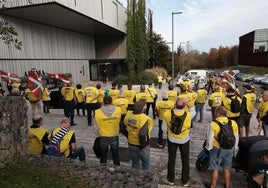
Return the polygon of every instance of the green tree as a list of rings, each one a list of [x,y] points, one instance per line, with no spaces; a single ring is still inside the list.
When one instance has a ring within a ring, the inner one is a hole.
[[[146,64],[148,61],[148,51],[146,33],[145,9],[145,0],[129,0],[128,3],[127,13],[128,15],[126,26],[127,26],[127,35],[126,39],[127,49],[127,55],[126,59],[128,68],[128,73],[132,75],[135,75],[135,73],[141,72],[145,70]]]
[[[152,35],[146,35],[148,36],[147,41],[149,52],[149,62],[148,60],[147,68],[152,68],[155,66],[163,67],[167,68],[168,60],[169,47],[163,39],[161,35],[154,32],[152,32]]]
[[[15,47],[16,48],[20,50],[21,50],[22,44],[22,42],[17,39],[18,34],[14,27],[4,20],[1,20],[0,23],[0,38],[5,44],[9,44],[13,43]],[[0,9],[3,9],[1,10],[2,12],[4,8],[5,10],[4,3],[7,1],[5,0],[0,0]]]
[[[129,2],[128,0],[127,18],[126,27],[127,25],[127,33],[126,40],[127,54],[126,58],[128,74],[129,72],[130,76],[134,76],[135,74],[134,66],[136,65],[135,53],[135,37],[134,22],[135,24],[134,15],[134,10],[135,2],[134,0],[130,0]]]
[[[145,0],[139,0],[137,8],[138,7],[137,11],[135,15],[136,24],[135,25],[135,30],[136,54],[136,58],[137,68],[136,70],[138,73],[144,71],[146,67],[146,64],[148,60],[148,51],[146,33],[146,29],[145,10]]]

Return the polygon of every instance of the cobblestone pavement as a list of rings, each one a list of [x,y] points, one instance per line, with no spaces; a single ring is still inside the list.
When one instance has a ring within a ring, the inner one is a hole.
[[[209,125],[211,121],[211,111],[209,111],[209,107],[206,103],[204,110],[204,119],[202,123],[195,123],[193,127],[190,131],[191,138],[190,145],[190,187],[196,188],[200,188],[204,187],[204,183],[210,181],[210,174],[209,170],[202,172],[197,171],[195,167],[195,163],[198,155],[202,148],[203,143],[205,139],[206,129],[207,125]],[[167,166],[168,154],[167,147],[161,148],[151,148],[151,162],[152,170],[156,172],[159,176],[159,188],[174,187],[181,187],[180,177],[181,169],[180,152],[177,153],[177,157],[175,171],[176,177],[175,181],[175,185],[171,186],[166,185],[163,181],[167,173]],[[75,122],[77,125],[72,127],[76,134],[77,146],[83,146],[86,152],[87,162],[98,161],[98,159],[96,158],[92,149],[95,137],[93,127],[87,125],[87,118],[75,116]],[[43,127],[47,128],[51,131],[58,126],[61,119],[64,115],[62,109],[51,109],[49,114],[43,115],[44,119],[44,123]],[[231,170],[231,177],[232,187],[237,188],[243,188],[247,186],[246,181],[246,176],[242,173],[235,172],[235,170]],[[257,129],[257,122],[254,114],[251,120],[251,135],[256,135]],[[157,138],[158,132],[158,120],[155,120],[155,122],[151,137]],[[127,139],[122,135],[120,135],[120,147],[127,148]],[[220,172],[218,186],[219,188],[223,187],[223,175],[221,170]],[[162,95],[162,91],[167,90],[167,86],[168,85],[164,84],[162,90],[158,90],[158,99],[160,99]],[[121,165],[123,165],[131,167],[131,161],[127,162],[121,162]],[[103,85],[103,89],[107,89],[111,88],[111,84]],[[164,125],[164,138],[166,138],[166,128]],[[29,105],[29,117],[31,117],[31,108]],[[29,125],[31,125],[31,118],[28,117]],[[139,90],[139,86],[133,86],[133,88]],[[112,164],[111,160],[107,161]],[[127,86],[123,86],[123,90],[124,88]]]

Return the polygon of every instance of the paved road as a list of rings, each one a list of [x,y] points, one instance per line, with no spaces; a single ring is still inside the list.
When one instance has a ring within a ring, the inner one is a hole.
[[[211,113],[206,103],[204,114],[204,119],[202,123],[196,123],[190,131],[191,138],[190,147],[190,174],[191,178],[190,183],[190,187],[199,188],[204,187],[204,182],[209,182],[210,178],[210,171],[201,172],[197,171],[195,167],[195,163],[198,155],[202,148],[203,143],[205,139],[206,127],[210,124],[211,120]],[[163,148],[151,148],[151,160],[152,170],[159,174],[159,188],[172,187],[180,187],[180,176],[181,164],[179,155],[179,151],[178,154],[176,164],[176,178],[174,186],[168,186],[163,183],[162,179],[166,177],[167,171],[167,162],[168,156],[167,147]],[[76,133],[77,145],[85,147],[87,160],[89,163],[93,161],[98,161],[95,156],[92,149],[93,143],[95,138],[93,128],[87,126],[87,121],[86,117],[80,117],[76,116],[75,119],[77,126],[72,127]],[[63,116],[63,109],[51,109],[49,115],[43,115],[44,119],[44,127],[49,129],[50,131],[57,127],[60,121]],[[237,173],[232,169],[232,187],[238,188],[246,187],[246,181],[245,183],[246,176],[243,174]],[[257,122],[254,115],[252,119],[251,130],[251,135],[256,135],[257,129]],[[155,120],[155,125],[152,132],[152,137],[157,138],[158,132],[158,120]],[[122,135],[120,135],[120,147],[127,148],[127,142],[126,138]],[[223,183],[222,172],[220,175],[218,186],[219,188],[223,187]],[[166,90],[168,85],[164,84],[162,90],[158,90],[158,95],[161,99],[162,91]],[[131,161],[127,162],[123,162],[120,164],[131,167]],[[103,86],[104,89],[112,88],[110,84],[108,84]],[[139,86],[134,86],[135,89],[139,90]],[[29,116],[31,118],[30,112],[31,110],[29,105]],[[29,125],[31,125],[31,119],[29,118]],[[166,132],[166,128],[164,125],[164,133]],[[108,163],[112,163],[111,159]],[[166,134],[163,135],[166,139]]]

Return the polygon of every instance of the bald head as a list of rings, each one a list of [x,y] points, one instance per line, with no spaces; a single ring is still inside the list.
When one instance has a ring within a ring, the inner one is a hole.
[[[176,108],[179,109],[184,109],[185,106],[187,102],[188,101],[184,98],[178,98],[178,100],[176,102]]]
[[[267,90],[263,92],[263,96],[262,97],[265,102],[267,102],[268,100],[268,90]]]
[[[43,125],[42,124],[42,120],[43,122],[42,116],[40,114],[36,114],[35,116],[34,114],[33,120],[33,124],[39,126]]]

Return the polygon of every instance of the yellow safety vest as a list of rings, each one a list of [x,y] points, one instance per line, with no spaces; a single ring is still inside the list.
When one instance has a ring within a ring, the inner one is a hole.
[[[125,123],[128,133],[128,142],[133,145],[140,146],[139,133],[140,129],[145,125],[146,122],[148,125],[148,139],[150,136],[150,134],[153,128],[153,121],[151,118],[144,114],[133,114],[133,112],[132,111],[128,111],[126,115],[124,121],[124,125]]]
[[[96,99],[92,101],[90,100],[94,99],[98,94],[99,96],[99,93],[97,89],[98,88],[96,88],[92,86],[89,86],[84,89],[84,94],[86,98],[86,103],[97,103],[97,99]]]
[[[116,89],[110,89],[109,94],[112,98],[112,100],[114,100],[118,98],[119,96],[120,90]]]
[[[245,99],[246,97],[246,107],[247,111],[249,114],[253,114],[254,110],[254,108],[256,101],[256,94],[254,93],[246,93],[247,94],[244,94]]]
[[[216,122],[212,121],[211,125],[212,127],[212,131],[214,131],[213,147],[214,146],[218,148],[220,147],[220,145],[216,138],[218,138],[218,135],[220,131],[220,127]],[[233,129],[233,133],[236,134],[238,134],[238,126],[236,122],[232,120],[231,121],[231,125]],[[228,118],[226,117],[220,117],[216,118],[216,120],[222,123],[226,123],[228,122]]]
[[[264,102],[265,101],[261,102],[260,102],[258,106],[259,117],[262,118],[268,113],[268,101]]]
[[[200,104],[205,104],[207,96],[208,93],[206,89],[199,89],[197,90],[198,98],[197,102]]]
[[[64,87],[61,89],[61,93],[65,100],[68,101],[72,101],[74,99],[75,95],[74,92],[75,94],[75,88],[71,86],[69,87]]]
[[[178,95],[177,91],[172,90],[168,90],[167,92],[168,96],[168,100],[175,102],[177,100],[178,96]]]
[[[77,99],[78,104],[79,103],[82,103],[84,100],[84,93],[83,89],[75,89],[75,95]]]
[[[156,102],[156,107],[158,114],[159,119],[162,120],[163,120],[164,117],[163,116],[166,111],[169,110],[173,109],[175,104],[174,101],[166,100],[161,100]]]
[[[240,116],[240,112],[236,113],[231,112],[231,99],[227,97],[223,98],[223,103],[222,101],[223,106],[227,109],[227,112],[226,116],[229,117],[236,117]],[[240,98],[236,96],[232,96],[231,98],[233,98],[237,97],[237,98],[241,105],[242,101],[241,98]]]
[[[146,93],[147,93],[146,100],[147,103],[151,103],[154,102],[154,98],[156,97],[157,93],[157,91],[153,88],[147,88]]]
[[[71,130],[69,132],[65,134],[63,138],[61,139],[60,146],[60,153],[63,153],[64,155],[64,157],[68,157],[70,154],[71,150],[70,145],[70,141],[74,133],[74,132],[75,131]],[[60,131],[61,128],[55,128],[57,129],[53,130],[52,135],[54,136],[56,135],[58,131]]]
[[[121,118],[121,110],[119,107],[115,107],[115,110],[112,116],[107,116],[103,113],[101,109],[96,110],[95,113],[95,117],[96,121],[99,131],[100,136],[105,137],[110,137],[117,136],[119,133],[119,125]]]
[[[222,103],[224,96],[222,92],[215,92],[211,94],[209,100],[213,101],[212,102],[212,107],[216,107],[222,105]]]
[[[48,129],[45,129],[41,127],[37,127],[39,128],[29,128],[29,144],[28,149],[29,147],[29,152],[32,154],[41,154],[41,153],[43,149],[43,145],[42,140],[45,134],[48,133]]]
[[[137,91],[136,93],[136,90],[124,90],[123,93],[123,97],[127,99],[128,99],[129,103],[129,104],[133,105],[134,104],[133,100],[136,95]]]
[[[115,99],[113,102],[114,105],[118,107],[120,107],[122,114],[123,115],[125,115],[127,112],[127,110],[129,102],[126,98],[117,98],[119,99]]]

